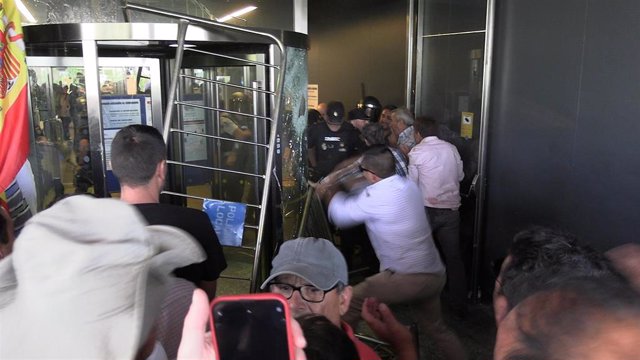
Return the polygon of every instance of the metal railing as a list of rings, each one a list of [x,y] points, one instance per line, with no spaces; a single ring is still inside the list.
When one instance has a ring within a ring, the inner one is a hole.
[[[255,250],[252,272],[249,280],[252,293],[257,290],[257,281],[265,225],[267,204],[274,162],[277,131],[283,91],[286,62],[285,50],[281,41],[272,34],[234,26],[207,19],[200,18],[133,3],[123,2],[122,6],[125,13],[125,19],[129,18],[128,11],[133,10],[167,17],[179,20],[175,61],[164,119],[163,137],[168,146],[172,133],[185,134],[241,144],[267,149],[267,157],[264,173],[251,173],[218,167],[206,166],[168,159],[167,164],[177,166],[203,169],[214,172],[231,173],[263,179],[262,193],[259,194],[260,204],[245,204],[259,210],[258,226],[244,225],[249,228],[255,228],[257,232],[255,248],[249,247],[242,247]],[[174,113],[177,107],[194,107],[218,113],[223,112],[240,116],[245,116],[268,121],[270,129],[267,143],[248,141],[192,132],[179,128],[173,127]],[[220,29],[234,32],[247,33],[268,39],[270,43],[278,47],[280,61],[279,65],[245,59],[218,53],[185,47],[185,42],[187,30],[190,25],[196,25],[203,28]],[[214,57],[229,59],[252,66],[262,66],[268,69],[274,69],[278,71],[276,89],[272,91],[253,88],[185,74],[181,74],[182,62],[185,50]],[[273,97],[271,116],[261,116],[215,107],[194,104],[179,100],[177,94],[178,86],[181,79],[189,79],[224,86],[253,91]],[[205,198],[184,193],[169,191],[164,191],[165,194],[187,198],[206,200]]]

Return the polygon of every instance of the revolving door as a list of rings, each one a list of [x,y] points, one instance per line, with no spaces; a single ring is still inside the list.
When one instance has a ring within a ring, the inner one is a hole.
[[[120,188],[110,166],[110,144],[118,129],[131,124],[148,124],[164,132],[163,116],[170,103],[175,114],[167,140],[170,155],[168,181],[163,201],[201,209],[208,198],[247,204],[245,230],[237,247],[225,252],[228,257],[246,257],[247,252],[259,250],[258,212],[264,210],[274,217],[267,224],[276,224],[280,210],[273,195],[270,206],[260,205],[264,196],[258,191],[265,183],[265,176],[246,176],[266,171],[268,138],[278,122],[269,117],[276,106],[274,100],[276,78],[270,63],[283,61],[284,53],[274,51],[274,44],[254,36],[189,26],[185,39],[189,49],[179,63],[180,77],[176,87],[170,86],[175,63],[178,24],[62,24],[25,27],[30,83],[33,138],[31,160],[37,180],[39,211],[62,196],[74,193],[92,193],[100,197],[119,197]],[[306,53],[306,36],[287,32],[279,32],[289,46]],[[243,272],[230,266],[227,272],[234,279],[248,280],[255,286],[255,274],[249,280],[239,273]],[[306,80],[291,91],[297,93],[306,90]],[[275,233],[273,225],[269,237],[277,241],[281,240]],[[208,56],[214,50],[217,57]],[[280,188],[272,192],[279,196]]]

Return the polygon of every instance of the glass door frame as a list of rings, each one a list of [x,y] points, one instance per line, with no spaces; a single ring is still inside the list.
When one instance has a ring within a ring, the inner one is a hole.
[[[89,138],[91,154],[92,172],[94,183],[94,192],[97,197],[107,197],[106,178],[106,150],[104,144],[104,134],[101,110],[99,79],[99,67],[139,67],[144,66],[149,67],[152,79],[151,86],[152,116],[152,125],[162,132],[162,112],[163,108],[159,58],[123,57],[92,57],[85,51],[88,47],[96,50],[88,53],[97,55],[96,41],[84,40],[83,45],[83,57],[67,57],[33,56],[27,57],[27,68],[36,67],[84,67],[87,114],[87,118],[89,129]]]
[[[463,35],[471,33],[484,33],[483,79],[482,84],[480,123],[478,151],[478,162],[477,177],[472,187],[476,197],[472,255],[472,263],[469,286],[472,293],[472,300],[477,302],[480,283],[480,273],[482,266],[482,254],[484,247],[485,200],[487,176],[486,171],[489,117],[490,105],[492,65],[493,60],[494,20],[496,0],[487,0],[485,27],[484,31],[470,31],[442,35]],[[414,110],[417,115],[424,110],[420,101],[423,95],[422,82],[425,71],[423,44],[425,37],[424,31],[425,27],[424,13],[426,0],[408,0],[407,32],[409,57],[407,63],[406,103],[408,107],[414,105]]]

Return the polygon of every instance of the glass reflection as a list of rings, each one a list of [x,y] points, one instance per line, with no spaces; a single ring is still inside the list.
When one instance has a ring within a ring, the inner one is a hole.
[[[82,67],[30,67],[29,78],[32,112],[32,124],[35,136],[35,144],[32,157],[36,184],[38,191],[38,209],[41,210],[64,195],[71,193],[93,193],[93,181],[91,175],[90,154],[84,74]]]

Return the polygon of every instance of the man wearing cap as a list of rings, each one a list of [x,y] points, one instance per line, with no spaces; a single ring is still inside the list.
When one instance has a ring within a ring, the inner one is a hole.
[[[0,262],[0,358],[5,359],[123,359],[146,358],[153,354],[161,356],[162,348],[154,343],[153,327],[173,269],[204,259],[204,254],[196,241],[187,233],[171,226],[157,225],[148,226],[144,219],[135,208],[121,201],[78,195],[65,199],[30,219],[20,235],[12,254]]]
[[[373,360],[379,359],[378,355],[370,348],[355,337],[352,328],[346,323],[341,321],[341,317],[346,313],[349,308],[352,295],[352,289],[348,284],[348,273],[346,261],[338,249],[329,240],[312,238],[299,238],[284,242],[272,262],[272,269],[270,275],[262,285],[262,289],[268,288],[269,291],[281,294],[287,298],[292,312],[295,317],[311,313],[323,315],[336,325],[342,328],[356,345],[360,359]]]
[[[380,262],[380,272],[367,278],[354,287],[351,307],[343,318],[354,328],[359,322],[364,301],[368,297],[374,297],[385,303],[392,304],[410,304],[416,308],[419,325],[429,338],[433,340],[447,359],[466,359],[463,347],[456,335],[448,328],[442,319],[440,305],[440,294],[445,283],[445,269],[433,241],[429,224],[424,214],[420,190],[417,185],[410,180],[395,173],[395,160],[391,152],[383,145],[373,147],[363,154],[360,167],[363,176],[370,184],[361,192],[349,194],[339,190],[340,184],[320,184],[316,190],[323,200],[328,203],[328,212],[329,220],[338,227],[349,227],[364,223],[373,247]]]
[[[216,281],[220,274],[227,266],[221,246],[207,215],[202,211],[180,206],[159,203],[161,192],[164,186],[166,171],[166,147],[161,134],[154,127],[143,125],[131,125],[121,129],[114,138],[111,148],[111,163],[113,171],[121,184],[121,199],[128,203],[135,205],[150,224],[175,226],[187,232],[199,241],[207,256],[205,261],[175,270],[176,276],[190,281],[206,292],[210,299],[215,298],[216,288]]]
[[[317,181],[330,173],[337,164],[346,159],[359,153],[364,146],[357,129],[352,126],[349,122],[344,122],[344,115],[345,111],[342,103],[337,101],[332,101],[328,103],[325,121],[313,125],[309,128],[308,135],[308,156],[310,168],[310,180]]]

